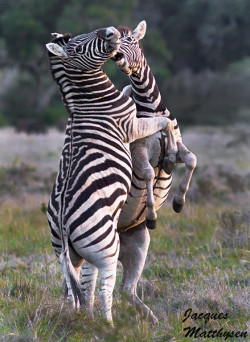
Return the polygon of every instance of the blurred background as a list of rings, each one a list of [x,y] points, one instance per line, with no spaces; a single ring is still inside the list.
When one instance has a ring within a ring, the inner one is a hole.
[[[0,188],[1,204],[6,196],[8,200],[21,202],[39,206],[41,202],[47,203],[56,172],[64,137],[64,131],[67,114],[58,89],[51,76],[45,44],[52,39],[51,32],[79,34],[89,32],[97,28],[111,26],[126,25],[134,29],[142,19],[147,21],[147,32],[142,42],[145,55],[158,83],[164,101],[168,108],[178,119],[186,146],[198,156],[198,164],[188,196],[189,200],[199,203],[203,200],[214,202],[216,197],[220,203],[227,201],[241,205],[247,203],[246,198],[250,196],[250,4],[250,0],[108,0],[104,1],[98,0],[0,0]],[[112,61],[108,61],[103,67],[118,89],[121,89],[130,82],[127,77],[119,71]],[[177,166],[174,173],[173,193],[175,192],[184,171],[184,167]],[[43,198],[32,200],[34,194]]]
[[[249,0],[133,0],[49,0],[0,0],[0,126],[12,125],[19,130],[43,132],[50,126],[64,127],[65,110],[55,83],[50,74],[45,44],[51,40],[51,32],[79,34],[89,32],[100,27],[126,25],[134,29],[141,20],[146,20],[148,26],[146,35],[142,43],[146,57],[155,75],[164,99],[170,111],[174,113],[182,127],[198,125],[230,125],[237,122],[250,122],[250,4]],[[108,61],[104,68],[119,90],[128,83],[128,79],[118,71],[111,61]]]

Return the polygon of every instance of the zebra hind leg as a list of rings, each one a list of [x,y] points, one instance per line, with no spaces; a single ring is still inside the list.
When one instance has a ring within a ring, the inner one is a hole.
[[[116,260],[116,261],[109,264],[103,265],[100,267],[98,267],[99,272],[101,280],[100,300],[101,304],[101,309],[103,313],[105,318],[113,325],[112,314],[112,310],[111,312],[113,300],[113,292],[115,284],[116,279],[117,259]]]
[[[155,177],[155,173],[153,168],[148,161],[148,164],[146,168],[144,168],[143,173],[143,177],[145,181],[147,189],[147,200],[146,205],[147,209],[146,218],[146,226],[150,229],[155,229],[156,227],[157,214],[155,208],[155,202],[153,192],[153,182]]]
[[[146,139],[141,139],[135,142],[134,142],[131,149],[132,155],[133,167],[134,171],[138,171],[138,174],[142,174],[143,180],[145,181],[147,192],[147,200],[146,205],[147,209],[146,218],[146,224],[149,229],[156,229],[156,224],[157,214],[155,208],[155,202],[153,192],[153,184],[155,176],[154,170],[149,161],[147,148],[146,143]]]
[[[167,174],[171,174],[172,170],[176,163],[176,156],[178,151],[177,149],[177,145],[175,137],[174,128],[173,124],[171,120],[170,119],[165,130],[167,136],[168,142],[167,146],[166,147],[166,155],[163,162],[163,166],[164,170]]]
[[[123,267],[123,281],[122,279],[121,289],[127,293],[129,297],[129,301],[136,309],[141,315],[148,318],[150,322],[154,324],[158,323],[158,320],[153,313],[142,301],[137,295],[137,284],[143,270],[145,262],[150,241],[150,236],[147,228],[144,221],[141,224],[124,232],[120,233],[120,239],[121,245],[119,257]]]
[[[180,161],[185,163],[185,172],[184,177],[181,182],[179,186],[179,194],[174,197],[172,205],[175,212],[180,213],[185,203],[185,197],[189,187],[191,181],[192,175],[197,163],[197,159],[195,155],[187,149],[185,145],[181,142],[177,142],[178,148],[178,154],[180,158]]]
[[[85,304],[89,313],[91,317],[93,317],[94,299],[95,285],[96,287],[96,281],[98,273],[98,269],[93,265],[86,261],[85,261],[82,267],[82,281],[81,286],[85,301]]]

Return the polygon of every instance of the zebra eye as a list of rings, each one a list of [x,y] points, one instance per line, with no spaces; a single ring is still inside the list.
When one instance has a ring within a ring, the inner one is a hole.
[[[79,53],[81,50],[81,46],[79,45],[77,45],[74,50],[75,50],[76,53]]]
[[[83,53],[81,54],[85,53],[86,49],[86,47],[82,45],[81,46],[80,44],[76,46],[74,50],[76,54],[77,53]]]

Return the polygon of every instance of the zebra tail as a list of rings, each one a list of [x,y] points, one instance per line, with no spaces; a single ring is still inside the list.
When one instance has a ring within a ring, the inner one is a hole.
[[[65,289],[65,297],[72,297],[73,301],[73,307],[76,308],[82,307],[85,303],[84,301],[84,297],[82,292],[79,279],[70,259],[68,246],[60,255],[59,260],[61,264],[64,277],[64,282],[63,286]]]

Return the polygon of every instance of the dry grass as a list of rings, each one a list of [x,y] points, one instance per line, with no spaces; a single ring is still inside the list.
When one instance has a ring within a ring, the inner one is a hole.
[[[153,327],[145,320],[140,319],[117,289],[121,278],[121,267],[119,267],[114,302],[114,329],[107,325],[100,316],[98,297],[95,309],[95,319],[90,320],[84,311],[80,313],[70,313],[66,306],[62,307],[61,288],[61,272],[50,245],[50,235],[42,203],[47,201],[49,189],[53,179],[51,175],[56,169],[60,152],[59,147],[63,140],[63,135],[52,130],[49,134],[37,137],[33,136],[17,135],[13,138],[13,131],[4,131],[2,137],[8,140],[7,132],[11,132],[11,139],[23,149],[16,150],[11,144],[10,150],[13,154],[13,158],[0,148],[1,158],[5,157],[2,167],[0,191],[2,195],[2,203],[0,211],[0,341],[28,342],[33,341],[65,341],[69,342],[84,341],[191,341],[193,338],[185,338],[183,329],[188,326],[200,326],[204,329],[217,329],[246,331],[248,322],[249,262],[249,240],[250,213],[247,204],[249,189],[246,177],[250,172],[249,161],[249,150],[241,137],[244,132],[250,132],[248,127],[238,127],[236,133],[228,129],[221,132],[217,129],[200,127],[194,131],[188,130],[184,135],[184,140],[188,147],[197,155],[199,163],[192,186],[187,205],[181,214],[174,214],[169,203],[160,211],[157,230],[151,232],[151,244],[145,268],[138,287],[139,294],[153,310],[160,320],[160,325]],[[189,319],[183,323],[184,313],[189,307],[194,312],[224,313],[228,315],[227,319],[203,321]],[[182,173],[179,166],[176,173],[175,188]],[[51,157],[42,150],[43,144],[50,153]],[[8,188],[18,177],[21,181]],[[33,147],[31,152],[24,141]],[[213,338],[212,341],[221,341],[221,338]],[[195,340],[207,340],[204,338],[196,338]],[[231,341],[241,339],[228,338]]]

